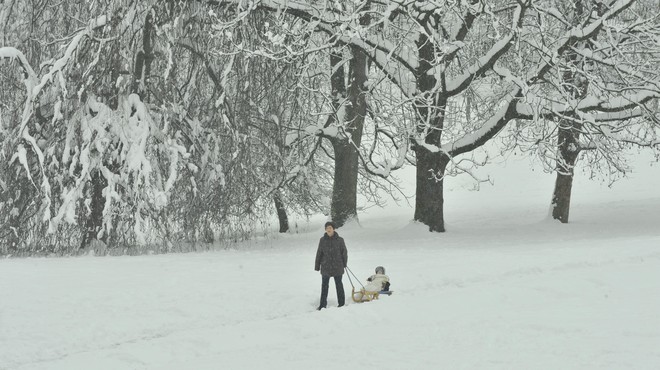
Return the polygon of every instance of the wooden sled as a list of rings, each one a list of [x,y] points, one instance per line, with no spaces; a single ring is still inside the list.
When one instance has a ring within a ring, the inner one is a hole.
[[[352,288],[352,298],[354,302],[358,303],[371,301],[378,298],[380,294],[391,295],[393,291],[367,291],[361,288],[357,293],[354,288]]]

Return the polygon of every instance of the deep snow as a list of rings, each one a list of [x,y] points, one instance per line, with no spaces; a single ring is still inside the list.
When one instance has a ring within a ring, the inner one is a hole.
[[[320,277],[313,269],[317,242],[322,233],[323,216],[314,218],[308,228],[300,224],[296,234],[276,235],[239,245],[237,250],[133,257],[109,257],[47,258],[0,260],[0,369],[611,369],[660,369],[660,169],[649,159],[639,160],[631,177],[610,187],[586,180],[581,172],[576,179],[570,225],[562,225],[546,219],[554,176],[530,170],[526,161],[488,166],[480,172],[491,175],[496,183],[471,192],[468,178],[448,179],[446,197],[447,233],[429,234],[422,225],[411,223],[412,209],[404,205],[371,210],[360,216],[360,222],[337,230],[347,242],[350,268],[364,280],[378,264],[386,267],[395,293],[376,301],[337,308],[333,282],[330,287],[329,309],[317,312]],[[350,283],[345,276],[344,282],[350,297]]]

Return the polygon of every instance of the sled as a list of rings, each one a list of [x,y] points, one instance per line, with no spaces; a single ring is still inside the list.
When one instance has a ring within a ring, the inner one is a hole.
[[[368,291],[361,289],[356,292],[354,287],[352,290],[352,298],[354,302],[358,303],[371,301],[377,299],[381,294],[386,295],[391,295],[394,291]]]

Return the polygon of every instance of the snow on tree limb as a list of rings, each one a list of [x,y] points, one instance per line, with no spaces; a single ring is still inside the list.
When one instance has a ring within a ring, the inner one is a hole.
[[[82,142],[70,143],[68,131],[66,148],[73,144],[79,148],[73,162],[78,164],[79,170],[75,173],[69,173],[76,181],[62,193],[62,201],[54,217],[50,220],[49,231],[54,232],[62,221],[69,223],[76,223],[76,204],[84,195],[84,188],[94,172],[99,171],[108,183],[103,190],[105,204],[103,209],[104,219],[102,233],[109,233],[112,229],[113,209],[118,208],[118,204],[138,200],[142,200],[135,204],[134,218],[148,208],[161,209],[167,204],[167,200],[179,175],[180,159],[188,158],[189,154],[185,148],[177,142],[177,137],[166,137],[157,124],[150,110],[141,100],[137,94],[131,94],[123,98],[117,110],[112,109],[90,96],[78,113]],[[163,180],[159,173],[159,159],[153,156],[154,146],[158,146],[169,163],[167,178]],[[136,223],[134,231],[140,235],[145,232],[141,228],[145,226],[144,220]],[[68,156],[66,149],[62,162],[66,163]]]
[[[63,102],[69,100],[67,89],[71,81],[68,71],[78,66],[73,65],[81,48],[85,47],[84,38],[93,38],[93,32],[107,24],[108,16],[102,15],[89,21],[88,26],[77,31],[67,39],[60,55],[48,66],[48,70],[41,76],[37,76],[22,53],[16,49],[7,47],[0,48],[0,59],[10,58],[17,60],[25,72],[26,96],[18,130],[22,142],[18,145],[12,161],[17,159],[26,171],[28,179],[34,183],[34,161],[29,158],[29,154],[34,154],[40,175],[43,220],[49,222],[48,231],[54,233],[62,222],[77,224],[79,203],[83,198],[89,211],[90,201],[86,192],[96,173],[108,183],[102,193],[105,199],[103,227],[99,233],[106,234],[111,231],[118,203],[124,204],[143,199],[135,204],[136,235],[140,235],[145,224],[140,215],[148,206],[158,210],[167,204],[167,199],[179,175],[180,159],[189,157],[187,151],[178,141],[176,133],[170,137],[159,128],[151,109],[145,105],[137,95],[119,96],[120,105],[116,111],[99,101],[90,93],[88,99],[75,111],[67,115],[66,134],[61,157],[49,152],[49,158],[59,158],[64,171],[61,177],[55,176],[46,169],[44,153],[31,133],[31,127],[40,97],[56,90],[62,97],[53,104],[53,125],[63,119]],[[62,187],[54,215],[50,214],[52,189],[49,183],[54,180]],[[167,161],[166,176],[161,178],[159,161],[150,154],[157,150],[162,152],[161,157]],[[87,76],[99,61],[98,53],[102,50],[99,46],[96,57],[82,75]],[[77,104],[66,103],[68,109]]]
[[[76,34],[69,43],[62,57],[54,62],[47,73],[41,77],[41,82],[32,89],[31,96],[35,99],[39,95],[44,86],[48,83],[52,82],[55,75],[57,73],[61,74],[71,59],[78,48],[80,42],[83,37],[88,36],[96,29],[105,26],[108,16],[102,15],[91,21],[88,27],[83,29]],[[60,87],[66,89],[65,85]]]
[[[522,93],[522,89],[518,87],[514,91],[510,92],[504,102],[492,117],[487,120],[479,129],[460,138],[450,143],[441,146],[438,150],[443,152],[452,157],[471,151],[484,144],[493,137],[498,134],[505,125],[517,116],[516,104]]]
[[[49,180],[45,174],[44,163],[44,154],[27,128],[34,111],[34,106],[43,89],[48,83],[52,81],[56,73],[59,74],[59,79],[64,96],[66,93],[66,88],[63,75],[63,70],[77,49],[82,37],[88,35],[96,29],[105,25],[107,18],[104,14],[92,20],[86,28],[80,31],[73,37],[64,54],[61,58],[54,62],[49,71],[39,79],[34,71],[30,66],[23,54],[15,48],[0,48],[0,58],[13,58],[18,59],[26,75],[24,82],[26,86],[26,99],[24,106],[19,133],[21,138],[28,143],[38,158],[38,164],[42,177],[41,187],[45,203],[43,208],[44,214],[43,219],[48,221],[51,217],[50,212],[51,197],[50,199],[51,188]],[[19,145],[17,155],[26,169],[28,178],[31,178],[30,171],[25,158],[26,153],[23,145]]]
[[[549,111],[540,110],[537,105],[529,105],[519,98],[528,94],[529,88],[543,79],[545,75],[557,62],[559,57],[573,46],[575,42],[593,37],[600,29],[606,20],[615,16],[631,5],[635,0],[623,0],[617,2],[601,17],[584,26],[577,26],[567,31],[556,45],[551,53],[555,57],[541,61],[532,74],[528,75],[526,81],[514,78],[510,78],[515,84],[511,91],[507,94],[507,98],[498,110],[485,124],[475,131],[442,146],[439,150],[453,156],[470,151],[482,145],[497,134],[507,123],[513,119],[520,118],[531,119]],[[617,97],[606,101],[591,99],[585,100],[580,107],[580,111],[593,110],[604,112],[618,112],[630,109],[651,99],[658,98],[658,93],[654,91],[645,91],[633,95]],[[513,73],[500,66],[494,69],[504,77],[512,77]],[[562,110],[555,110],[554,113],[567,113],[567,109]],[[549,107],[550,112],[554,111]]]
[[[619,122],[629,120],[633,118],[643,117],[645,113],[640,107],[636,107],[632,109],[624,110],[616,112],[601,113],[591,114],[594,124],[602,123],[615,122]]]
[[[451,35],[450,40],[457,41],[463,41],[467,35],[473,24],[478,15],[482,13],[487,5],[483,2],[478,0],[471,0],[468,8],[458,24],[453,26],[453,31]]]
[[[0,47],[0,60],[4,59],[17,60],[23,69],[25,74],[26,80],[35,81],[37,80],[37,76],[28,61],[24,54],[19,50],[13,47]]]
[[[447,82],[446,87],[447,95],[452,96],[457,95],[469,87],[473,79],[485,73],[487,70],[492,69],[495,63],[500,57],[506,53],[511,46],[515,35],[511,34],[503,39],[498,41],[489,51],[487,54],[480,58],[472,65],[468,67],[464,73]]]
[[[615,17],[633,4],[636,0],[619,0],[614,3],[605,14],[583,27],[579,26],[574,27],[566,32],[557,42],[555,47],[550,51],[545,54],[551,57],[545,63],[541,63],[536,70],[530,73],[527,78],[529,86],[535,83],[540,79],[542,79],[551,68],[557,64],[560,56],[564,54],[567,49],[571,48],[579,41],[583,41],[594,37],[602,28],[606,21]]]
[[[652,90],[660,91],[660,81],[654,81],[649,79],[647,75],[634,68],[625,64],[615,62],[601,57],[589,49],[583,48],[577,48],[573,47],[572,51],[583,57],[602,65],[608,66],[613,68],[620,73],[628,77],[635,78],[645,83],[650,85],[645,88]],[[658,40],[660,44],[660,37]]]
[[[547,117],[558,116],[565,116],[575,112],[584,112],[605,113],[594,117],[598,117],[605,120],[613,120],[617,117],[628,117],[626,112],[646,103],[651,100],[660,98],[660,92],[650,91],[644,91],[642,92],[614,97],[607,99],[600,99],[593,95],[588,96],[578,102],[576,106],[568,105],[564,103],[554,102],[548,102],[547,100],[537,96],[527,94],[526,101],[519,101],[516,106],[517,118],[531,119],[537,116]]]
[[[517,4],[512,22],[511,31],[508,36],[504,37],[493,45],[484,56],[480,58],[472,65],[468,67],[464,73],[451,80],[446,83],[446,91],[449,96],[454,96],[460,93],[466,89],[476,77],[483,75],[486,71],[492,69],[496,62],[510,49],[518,35],[518,30],[522,23],[525,11],[530,4]],[[452,51],[450,54],[456,53]]]
[[[383,51],[379,50],[374,50],[371,52],[365,52],[367,56],[371,59],[386,76],[389,79],[396,85],[407,98],[413,98],[417,93],[417,88],[413,77],[411,73],[401,69],[397,63],[393,63]],[[355,40],[351,43],[359,47],[363,46],[359,40]]]
[[[594,97],[590,97],[581,101],[576,108],[581,111],[594,111],[606,113],[614,113],[633,108],[645,103],[653,99],[660,98],[660,90],[653,91],[651,90],[647,90],[632,94],[626,94],[606,100],[599,100]],[[639,90],[645,90],[642,86]]]
[[[386,60],[394,59],[398,64],[409,72],[414,73],[419,66],[418,61],[403,54],[403,51],[398,51],[399,47],[381,35],[361,35],[349,39],[342,37],[338,38],[348,44],[359,47],[365,54],[370,55],[372,50],[374,51],[373,55],[378,55],[374,52],[378,51],[385,55]]]

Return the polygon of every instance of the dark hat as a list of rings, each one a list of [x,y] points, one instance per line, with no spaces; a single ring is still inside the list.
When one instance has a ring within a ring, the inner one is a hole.
[[[377,266],[375,269],[375,273],[378,274],[383,274],[384,276],[385,272],[385,268],[382,266]]]
[[[333,229],[336,229],[336,226],[334,222],[330,221],[329,221],[325,223],[324,228],[327,228],[328,226],[332,226]]]

